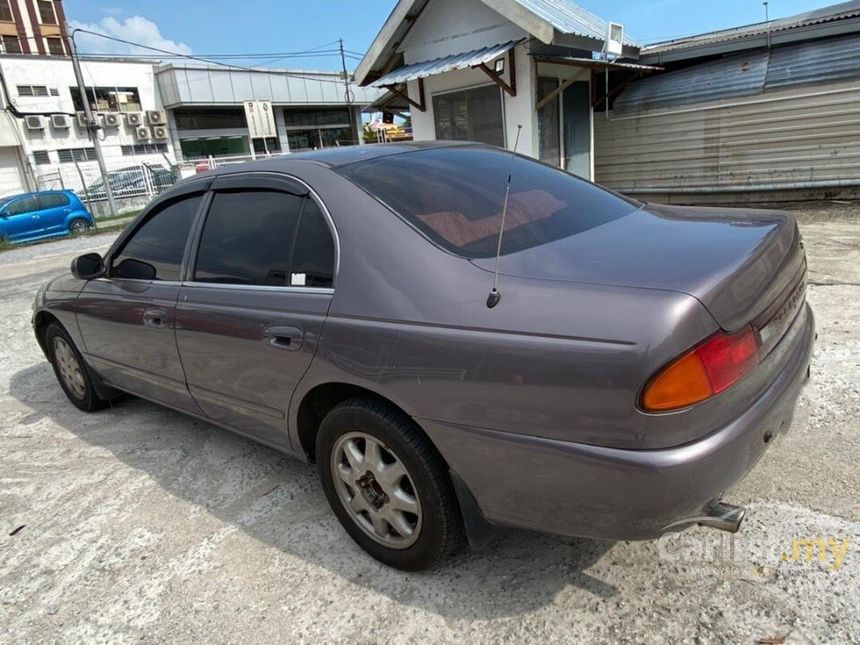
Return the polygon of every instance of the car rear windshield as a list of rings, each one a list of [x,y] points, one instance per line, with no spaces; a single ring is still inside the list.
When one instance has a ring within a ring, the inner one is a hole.
[[[501,222],[511,153],[494,148],[474,146],[431,149],[387,156],[343,166],[338,171],[378,199],[444,249],[467,258],[484,258],[495,256]],[[624,216],[635,210],[637,204],[571,175],[519,155],[513,163],[511,188],[502,247],[502,255],[514,253],[586,231]]]

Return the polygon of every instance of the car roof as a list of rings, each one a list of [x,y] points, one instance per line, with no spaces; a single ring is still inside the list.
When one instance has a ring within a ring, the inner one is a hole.
[[[6,202],[13,199],[49,194],[55,194],[60,193],[68,195],[75,195],[74,191],[67,189],[57,189],[55,190],[48,190],[24,193],[10,195],[0,198],[0,202]]]
[[[239,164],[232,164],[198,175],[211,177],[223,174],[234,174],[238,172],[269,171],[276,170],[278,165],[299,162],[311,163],[331,168],[337,168],[363,161],[421,150],[486,145],[467,141],[421,141],[411,142],[346,146],[312,151],[286,154]]]

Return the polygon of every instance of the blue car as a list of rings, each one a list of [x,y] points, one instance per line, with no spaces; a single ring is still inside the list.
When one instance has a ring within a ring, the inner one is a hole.
[[[0,241],[15,243],[31,241],[85,232],[95,225],[93,217],[73,191],[69,190],[47,191],[23,194],[0,198]]]

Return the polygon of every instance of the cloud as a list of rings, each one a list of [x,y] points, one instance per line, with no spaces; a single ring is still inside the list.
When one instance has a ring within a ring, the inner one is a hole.
[[[70,24],[72,29],[85,29],[139,44],[181,54],[191,54],[191,48],[183,42],[177,42],[163,37],[157,24],[143,17],[136,15],[120,21],[110,15],[95,23],[84,23],[73,20]],[[78,50],[82,53],[127,54],[151,54],[154,58],[158,58],[158,53],[143,48],[114,41],[87,33],[76,33],[75,40]]]

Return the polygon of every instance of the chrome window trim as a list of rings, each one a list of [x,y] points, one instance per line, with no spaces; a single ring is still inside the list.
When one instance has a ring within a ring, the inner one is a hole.
[[[334,288],[318,287],[287,286],[265,285],[250,285],[208,282],[190,281],[182,281],[181,287],[193,287],[213,289],[243,290],[252,291],[286,292],[291,293],[308,293],[330,295],[334,294]]]
[[[329,290],[333,292],[336,287],[340,266],[341,253],[340,238],[333,219],[326,204],[315,190],[304,180],[290,173],[273,171],[249,171],[231,172],[209,177],[213,182],[220,178],[233,177],[240,177],[244,175],[272,175],[278,177],[285,177],[295,181],[308,190],[309,194],[320,208],[334,241],[335,255],[335,262],[333,270],[333,288],[315,288]],[[308,287],[273,287],[258,285],[229,285],[213,283],[203,283],[192,281],[185,281],[186,284],[237,287],[249,288],[254,286],[267,289],[282,289],[295,288],[307,293]],[[200,231],[192,232],[197,238],[198,245],[202,236],[205,225],[205,217]],[[196,256],[193,263],[188,269],[196,268]],[[206,193],[218,192],[210,187]],[[211,204],[207,204],[207,215]]]

